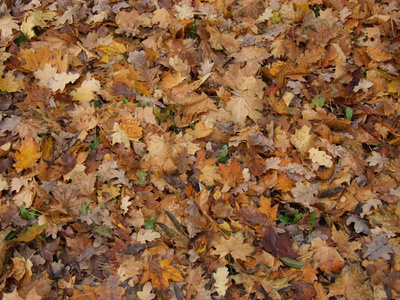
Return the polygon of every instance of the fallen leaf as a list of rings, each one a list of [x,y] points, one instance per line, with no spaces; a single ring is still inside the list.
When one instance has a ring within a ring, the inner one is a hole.
[[[144,264],[145,270],[142,279],[140,283],[145,283],[150,279],[152,283],[153,287],[161,291],[166,291],[169,287],[169,280],[177,282],[183,281],[184,279],[178,269],[171,265],[173,258],[172,256],[171,258],[155,262],[156,261],[151,261]]]
[[[21,172],[23,170],[32,167],[41,156],[41,154],[39,151],[39,147],[35,142],[32,137],[28,136],[22,142],[22,144],[19,150],[15,155],[16,162],[13,166],[16,168],[17,172]]]
[[[227,283],[228,285],[229,280],[228,275],[229,275],[228,268],[226,267],[220,267],[213,273],[213,277],[215,280],[214,287],[219,296],[222,297],[224,296],[228,288]]]
[[[292,259],[297,259],[299,255],[294,251],[291,247],[290,235],[286,234],[282,234],[280,235],[275,232],[272,228],[265,230],[263,237],[261,242],[263,249],[269,252],[278,257],[288,257]]]

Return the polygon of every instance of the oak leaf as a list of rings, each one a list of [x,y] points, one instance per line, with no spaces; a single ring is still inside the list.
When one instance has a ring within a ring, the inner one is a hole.
[[[375,151],[372,151],[372,156],[367,157],[365,160],[365,161],[369,163],[370,166],[378,166],[378,168],[382,168],[389,164],[390,162],[388,158],[385,155]]]
[[[179,2],[179,5],[175,5],[174,8],[175,9],[177,13],[176,14],[177,19],[182,20],[189,20],[193,18],[194,16],[194,9],[190,1],[188,0],[184,0]]]
[[[156,262],[154,261],[147,262],[144,264],[145,270],[142,279],[140,283],[144,283],[151,279],[153,287],[163,292],[169,289],[169,280],[179,282],[184,280],[179,270],[170,264],[172,263],[173,257]]]
[[[329,155],[327,155],[325,151],[321,151],[316,148],[312,147],[308,152],[309,152],[309,156],[311,160],[317,167],[322,166],[328,167],[328,168],[332,167],[333,164],[332,159]]]
[[[16,168],[17,172],[20,172],[25,169],[32,167],[41,156],[41,154],[39,151],[39,147],[34,141],[32,137],[28,136],[23,141],[18,153],[17,151],[15,154],[15,158],[16,162],[13,166]]]
[[[151,22],[150,18],[148,18],[146,14],[140,14],[134,9],[129,12],[122,11],[118,11],[116,17],[116,23],[119,25],[115,32],[119,34],[125,33],[128,36],[136,36],[139,32],[139,26],[147,27],[151,27]]]
[[[63,91],[65,87],[68,83],[73,83],[80,77],[79,73],[68,72],[67,72],[60,73],[55,73],[48,81],[48,87],[54,92],[55,92],[59,90]]]
[[[388,239],[385,234],[385,233],[382,232],[378,235],[372,235],[372,242],[369,244],[367,244],[368,249],[367,252],[362,256],[371,260],[376,260],[381,257],[382,258],[386,260],[390,260],[391,256],[389,254],[393,253],[393,249],[392,249],[391,245],[388,244]]]
[[[138,290],[137,295],[140,300],[152,300],[155,296],[156,298],[156,294],[152,293],[151,293],[153,288],[151,282],[146,282],[143,287],[142,291],[139,291]]]
[[[159,27],[166,29],[172,22],[172,18],[170,14],[165,8],[160,8],[162,9],[157,9],[157,10],[153,12],[152,23],[153,25],[158,23],[159,25]]]
[[[225,295],[226,291],[228,288],[227,284],[229,281],[228,274],[229,276],[228,268],[226,267],[219,267],[213,274],[213,276],[215,280],[214,286],[219,296],[222,297]]]
[[[317,183],[313,184],[313,183],[308,182],[304,184],[300,182],[297,182],[295,187],[293,187],[291,191],[293,195],[294,199],[294,201],[303,205],[309,208],[318,200],[315,196],[317,195],[320,189],[320,185]]]

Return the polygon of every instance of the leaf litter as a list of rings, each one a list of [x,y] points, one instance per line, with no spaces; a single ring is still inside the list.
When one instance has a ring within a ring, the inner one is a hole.
[[[0,111],[0,193],[0,235],[1,289],[6,299],[266,299],[342,299],[395,299],[400,297],[399,281],[400,181],[398,98],[400,94],[398,41],[400,13],[396,2],[296,1],[143,1],[6,1],[0,5]]]

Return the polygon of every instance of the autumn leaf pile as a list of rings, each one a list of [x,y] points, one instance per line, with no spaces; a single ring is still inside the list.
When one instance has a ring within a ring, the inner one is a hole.
[[[4,299],[339,299],[394,299],[400,297],[400,169],[399,68],[400,62],[399,7],[396,1],[275,1],[244,0],[182,1],[54,0],[6,1],[0,5],[0,107],[1,111],[0,128],[0,226],[0,288]]]

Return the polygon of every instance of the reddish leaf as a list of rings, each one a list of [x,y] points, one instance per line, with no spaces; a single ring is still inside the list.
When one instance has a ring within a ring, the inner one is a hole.
[[[288,257],[294,259],[298,258],[299,255],[294,251],[292,250],[291,246],[290,235],[284,234],[279,235],[271,228],[265,230],[264,235],[262,239],[262,245],[263,249],[269,252],[278,257]]]

